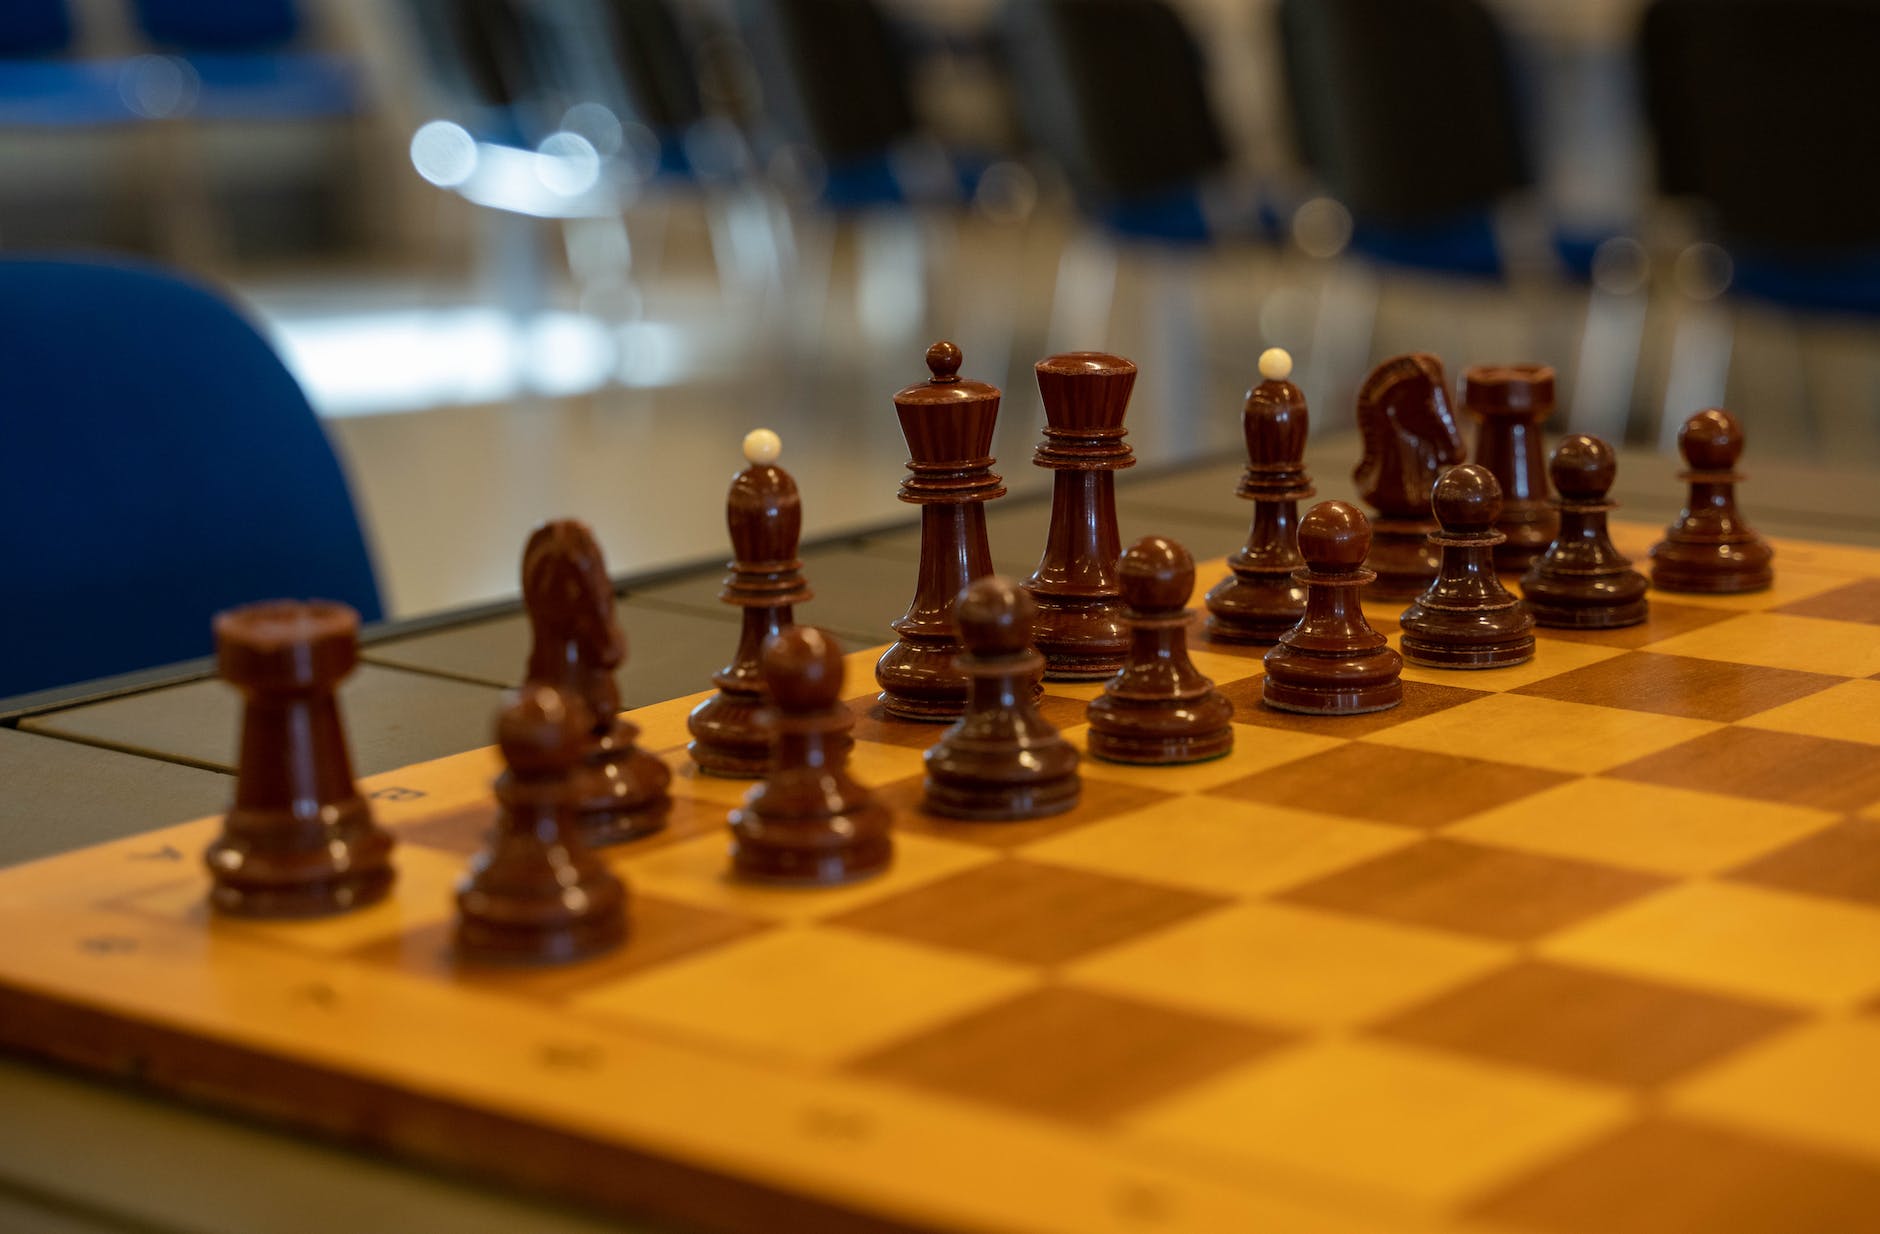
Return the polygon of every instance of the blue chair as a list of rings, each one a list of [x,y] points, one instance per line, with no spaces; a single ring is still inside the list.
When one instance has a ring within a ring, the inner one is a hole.
[[[121,98],[122,61],[72,58],[76,32],[66,0],[8,0],[0,5],[0,128],[31,129],[72,129],[128,124],[137,118]]]
[[[203,656],[211,652],[210,615],[232,605],[273,597],[325,597],[350,603],[370,622],[383,616],[370,556],[338,461],[302,391],[256,329],[219,295],[152,266],[117,259],[0,259],[0,561],[6,562],[8,601],[0,611],[0,697]]]
[[[186,110],[194,118],[214,120],[321,120],[342,118],[359,112],[362,100],[359,69],[351,57],[295,47],[305,30],[296,0],[133,0],[138,26],[153,45],[173,50],[193,72],[195,93]]]

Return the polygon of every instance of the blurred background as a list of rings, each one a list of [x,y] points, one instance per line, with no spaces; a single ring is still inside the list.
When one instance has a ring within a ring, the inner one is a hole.
[[[1880,448],[1880,110],[1871,64],[1880,24],[1868,0],[226,0],[7,0],[0,8],[0,255],[107,250],[159,261],[230,295],[285,361],[340,456],[370,549],[386,616],[410,616],[513,594],[522,537],[541,518],[571,514],[593,524],[619,574],[723,556],[723,491],[748,428],[779,430],[813,537],[906,517],[893,499],[905,454],[889,402],[940,336],[965,349],[964,373],[1004,387],[999,468],[1018,492],[1046,486],[1027,459],[1042,422],[1029,365],[1057,349],[1114,349],[1140,364],[1131,438],[1149,465],[1218,457],[1239,448],[1238,408],[1262,347],[1288,347],[1320,435],[1349,431],[1355,387],[1378,358],[1412,349],[1438,353],[1454,379],[1470,363],[1539,360],[1559,368],[1561,397],[1550,431],[1585,430],[1660,452],[1690,410],[1725,404],[1747,424],[1752,464],[1816,465],[1831,507],[1838,473],[1872,474]]]

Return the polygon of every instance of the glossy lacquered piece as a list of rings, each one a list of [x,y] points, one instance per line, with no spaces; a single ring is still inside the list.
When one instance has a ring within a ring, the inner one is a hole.
[[[898,638],[876,665],[882,707],[897,717],[940,722],[958,718],[965,710],[968,680],[953,663],[961,648],[952,611],[959,594],[973,580],[992,573],[983,503],[1006,493],[990,453],[1001,395],[996,387],[958,377],[962,357],[958,346],[942,341],[929,348],[926,358],[932,379],[905,389],[895,396],[896,411],[911,456],[898,498],[921,507],[921,552],[915,594],[906,613],[892,624]]]
[[[1315,493],[1302,461],[1309,428],[1308,406],[1300,389],[1288,380],[1292,366],[1289,354],[1272,348],[1259,360],[1263,381],[1248,392],[1241,417],[1248,461],[1236,495],[1253,503],[1252,523],[1246,544],[1227,559],[1230,572],[1206,596],[1208,638],[1238,644],[1271,644],[1295,625],[1305,612],[1306,593],[1293,574],[1303,563],[1297,548],[1298,503]]]
[[[771,705],[766,724],[774,734],[771,765],[764,782],[752,789],[728,819],[733,838],[730,864],[736,876],[760,881],[799,885],[834,885],[866,877],[885,869],[891,858],[890,813],[845,770],[853,715],[841,700],[844,669],[841,650],[833,639],[818,629],[793,626],[765,641],[760,660]]]
[[[1309,593],[1306,615],[1264,658],[1263,702],[1280,710],[1329,715],[1359,714],[1387,709],[1402,702],[1401,657],[1366,620],[1359,601],[1364,587],[1372,580],[1372,572],[1363,564],[1371,544],[1368,522],[1361,511],[1345,502],[1327,501],[1314,506],[1301,520],[1298,539],[1306,565],[1299,574]]]
[[[526,545],[522,565],[522,592],[531,627],[532,643],[523,685],[553,687],[578,700],[592,718],[593,730],[582,768],[576,774],[583,837],[591,847],[623,842],[660,831],[669,808],[670,770],[657,758],[637,747],[638,727],[619,715],[620,701],[614,673],[626,660],[627,647],[617,619],[615,597],[600,549],[588,527],[574,520],[556,520],[538,527]]]
[[[1430,538],[1442,553],[1439,578],[1400,616],[1402,656],[1413,664],[1462,670],[1516,665],[1532,658],[1535,650],[1534,619],[1522,602],[1504,588],[1496,572],[1495,553],[1505,536],[1495,525],[1502,506],[1497,478],[1482,464],[1463,464],[1445,471],[1434,487],[1431,505],[1442,530]]]
[[[762,775],[769,761],[769,735],[758,716],[764,705],[760,656],[764,641],[793,623],[793,606],[813,598],[797,558],[801,526],[801,501],[794,479],[775,463],[782,445],[774,433],[760,428],[745,439],[747,466],[734,477],[727,499],[727,520],[734,556],[719,600],[742,609],[741,633],[732,661],[712,676],[717,691],[691,711],[686,724],[693,738],[687,750],[703,772],[722,776],[752,779]]]
[[[1660,590],[1718,594],[1752,592],[1769,587],[1773,581],[1773,548],[1746,524],[1736,505],[1736,485],[1744,478],[1734,470],[1744,447],[1744,434],[1738,421],[1727,411],[1711,408],[1689,417],[1679,431],[1678,444],[1688,469],[1679,476],[1690,484],[1686,506],[1652,551],[1652,585]]]
[[[374,822],[369,806],[355,785],[335,691],[357,662],[358,614],[340,603],[273,601],[222,612],[213,620],[220,674],[244,696],[239,761],[234,803],[204,857],[213,881],[208,901],[218,912],[249,917],[303,917],[341,912],[383,899],[393,882],[392,838]]]
[[[1079,753],[1039,712],[1031,690],[1043,660],[1030,641],[1037,610],[1029,592],[1010,579],[995,574],[969,585],[955,607],[966,652],[957,663],[971,681],[967,711],[925,754],[924,809],[943,816],[980,821],[1034,819],[1062,813],[1075,805],[1080,794]]]
[[[1495,526],[1506,537],[1494,550],[1496,568],[1504,572],[1524,572],[1551,542],[1559,520],[1549,497],[1541,427],[1556,409],[1556,379],[1553,367],[1537,364],[1472,366],[1464,371],[1459,398],[1463,412],[1477,422],[1473,461],[1489,469],[1499,484],[1503,502]]]
[[[1047,422],[1042,443],[1034,450],[1034,465],[1054,471],[1053,502],[1047,542],[1038,566],[1024,584],[1036,603],[1037,615],[1032,642],[1044,658],[1044,676],[1056,680],[1106,679],[1121,667],[1129,642],[1116,570],[1121,548],[1114,491],[1114,472],[1136,463],[1122,424],[1138,370],[1130,360],[1104,352],[1079,352],[1051,356],[1034,365]]]
[[[625,886],[591,853],[582,837],[580,779],[595,722],[579,698],[540,684],[525,686],[507,698],[496,732],[506,769],[494,784],[499,813],[486,848],[475,858],[457,894],[458,913],[453,942],[460,957],[480,961],[558,963],[596,954],[622,942],[627,930]]]
[[[1138,541],[1122,556],[1119,570],[1132,635],[1126,664],[1088,708],[1088,749],[1093,756],[1116,762],[1147,764],[1178,764],[1223,756],[1233,748],[1232,705],[1191,662],[1186,645],[1187,602],[1194,589],[1195,565],[1186,548],[1166,538],[1150,536]]]
[[[1615,505],[1606,498],[1617,473],[1613,448],[1596,437],[1578,433],[1563,439],[1552,455],[1550,467],[1560,515],[1557,537],[1521,580],[1522,595],[1541,626],[1562,628],[1605,629],[1641,624],[1648,615],[1648,581],[1611,542],[1608,526],[1609,512]]]
[[[1441,470],[1463,461],[1463,447],[1449,403],[1445,375],[1439,358],[1425,353],[1411,353],[1387,360],[1374,369],[1360,389],[1356,412],[1364,452],[1354,474],[1361,496],[1377,512],[1369,530],[1369,554],[1364,564],[1375,576],[1367,592],[1378,598],[1415,599],[1437,576],[1441,557],[1426,537],[1437,529],[1430,508],[1430,493]]]

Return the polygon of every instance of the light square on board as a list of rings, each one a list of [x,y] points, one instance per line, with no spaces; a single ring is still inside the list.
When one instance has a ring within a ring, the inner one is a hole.
[[[1767,801],[1786,802],[1839,811],[1856,811],[1880,802],[1880,761],[1871,745],[1734,725],[1697,736],[1690,740],[1609,768],[1605,774],[1615,778],[1690,788]]]
[[[1849,573],[1836,569],[1819,569],[1785,561],[1779,550],[1774,567],[1773,586],[1757,592],[1712,594],[1684,592],[1674,593],[1678,604],[1747,612],[1776,609],[1845,585],[1852,577]],[[1663,592],[1653,591],[1653,601],[1657,598]],[[1650,571],[1640,558],[1640,568]]]
[[[1486,696],[1486,692],[1469,689],[1459,683],[1439,684],[1406,681],[1402,703],[1389,709],[1346,716],[1308,715],[1267,706],[1263,701],[1264,673],[1226,687],[1222,692],[1234,706],[1236,721],[1263,731],[1280,731],[1327,738],[1350,740],[1443,711]]]
[[[1151,932],[1221,906],[1223,898],[1147,882],[1012,858],[991,862],[888,896],[877,897],[840,915],[824,915],[828,924],[1029,964],[1058,965],[1097,949]]]
[[[1510,948],[1447,934],[1267,902],[1237,905],[1086,958],[1065,970],[1072,983],[1142,1000],[1245,1019],[1259,1024],[1296,1027],[1335,1027],[1370,1020],[1469,980],[1511,959]]]
[[[1851,1007],[1880,989],[1880,911],[1844,903],[1729,883],[1697,882],[1676,886],[1539,942],[1541,953],[1560,960],[1751,997],[1815,1007]]]
[[[1668,599],[1663,592],[1650,595],[1646,619],[1636,625],[1607,629],[1585,629],[1544,626],[1536,628],[1537,635],[1551,644],[1562,642],[1587,643],[1618,650],[1631,650],[1734,617],[1730,610],[1679,604]]]
[[[1651,1087],[1681,1076],[1794,1023],[1798,1015],[1783,1008],[1599,971],[1542,961],[1526,961],[1495,972],[1373,1026],[1371,1031],[1392,1038],[1622,1087]]]
[[[1747,726],[1834,739],[1845,739],[1880,746],[1880,680],[1862,679],[1841,682],[1819,692],[1753,715],[1741,722]]]
[[[1071,810],[1044,818],[1025,820],[967,821],[946,818],[923,810],[924,776],[914,776],[875,788],[876,800],[893,810],[896,832],[932,835],[948,840],[1010,850],[1039,839],[1089,825],[1160,802],[1185,799],[1173,793],[1139,784],[1105,778],[1086,778],[1082,782],[1077,803]]]
[[[1880,818],[1852,818],[1812,833],[1790,845],[1770,853],[1733,871],[1729,879],[1813,896],[1825,896],[1880,907]]]
[[[1819,1020],[1752,1048],[1686,1080],[1672,1091],[1671,1108],[1693,1117],[1730,1124],[1750,1134],[1763,1134],[1857,1155],[1880,1169],[1880,1020],[1867,1018]]]
[[[1880,624],[1880,578],[1867,578],[1780,606],[1776,611],[1785,614],[1835,620]]]
[[[1253,1061],[1185,1094],[1142,1110],[1126,1124],[1141,1139],[1202,1150],[1226,1162],[1257,1160],[1356,1193],[1429,1206],[1452,1206],[1534,1164],[1607,1133],[1625,1117],[1627,1103],[1621,1093],[1543,1074],[1379,1040],[1331,1040]]]
[[[536,999],[557,999],[599,987],[686,956],[706,951],[769,928],[769,923],[637,893],[629,893],[629,934],[623,944],[601,955],[572,964],[480,963],[459,961],[452,948],[453,922],[439,921],[415,930],[384,937],[349,954],[353,959],[423,977]]]
[[[1477,699],[1454,708],[1378,732],[1368,739],[1378,743],[1513,763],[1571,773],[1595,773],[1629,759],[1690,740],[1718,727],[1714,722],[1655,715],[1506,693]]]
[[[1868,1227],[1880,1205],[1880,1171],[1868,1163],[1707,1124],[1651,1115],[1527,1175],[1478,1204],[1469,1215],[1508,1228],[1558,1234],[1840,1234]]]
[[[1825,690],[1843,679],[1831,675],[1667,654],[1656,650],[1632,652],[1522,687],[1518,693],[1572,702],[1728,723]]]
[[[1423,829],[1441,828],[1486,809],[1513,803],[1569,778],[1565,773],[1453,755],[1380,745],[1359,740],[1209,789],[1208,794]]]
[[[1029,1113],[1086,1122],[1105,1121],[1268,1052],[1289,1039],[1287,1035],[1247,1024],[1065,986],[1046,986],[922,1031],[856,1061],[856,1071],[957,1098],[964,1097]]]
[[[270,920],[211,914],[205,901],[209,888],[208,876],[177,879],[111,901],[112,906],[269,941],[297,949],[337,954],[449,919],[455,910],[454,892],[465,873],[465,863],[455,855],[409,845],[394,851],[396,877],[386,898],[374,904],[326,917]]]
[[[1511,942],[1529,941],[1647,894],[1665,883],[1661,877],[1600,864],[1495,848],[1435,836],[1290,890],[1277,897],[1287,902]]]
[[[1263,804],[1192,796],[1180,797],[1028,845],[1022,853],[1032,859],[1225,895],[1256,896],[1325,874],[1415,841],[1415,833],[1407,830]]]
[[[1880,626],[1764,612],[1752,612],[1653,644],[1651,650],[1664,654],[1689,656],[1848,677],[1868,676],[1880,670]]]
[[[1706,874],[1736,865],[1832,825],[1835,814],[1812,808],[1597,777],[1569,781],[1508,806],[1478,814],[1450,828],[1445,835],[1487,844],[1674,875]]]
[[[641,749],[657,753],[683,749],[690,740],[687,718],[694,707],[712,694],[710,689],[694,694],[636,709],[626,714],[639,731],[636,743]]]
[[[729,834],[713,834],[658,849],[631,853],[614,866],[633,890],[643,890],[679,901],[767,920],[805,920],[837,913],[996,858],[996,854],[986,848],[918,835],[898,834],[894,836],[895,853],[886,873],[841,886],[808,888],[770,885],[737,879],[730,874]]]
[[[1034,982],[1034,974],[1021,966],[924,947],[887,938],[811,926],[776,929],[578,995],[568,1005],[582,1012],[654,1026],[769,1057],[809,1063],[829,1063],[876,1048],[938,1020],[954,1018],[1018,993]]]
[[[1274,732],[1239,723],[1234,724],[1234,747],[1227,755],[1201,762],[1166,766],[1148,766],[1113,762],[1086,755],[1079,768],[1084,780],[1115,780],[1174,793],[1198,792],[1336,746],[1342,738],[1308,733]],[[1063,735],[1085,751],[1088,747],[1088,724],[1063,730]]]
[[[1615,648],[1586,642],[1555,640],[1549,637],[1550,631],[1538,629],[1535,655],[1524,663],[1500,668],[1465,670],[1424,667],[1405,661],[1402,678],[1407,682],[1424,682],[1494,692],[1511,690],[1611,659],[1621,653]],[[1401,651],[1401,636],[1392,638],[1391,645]]]

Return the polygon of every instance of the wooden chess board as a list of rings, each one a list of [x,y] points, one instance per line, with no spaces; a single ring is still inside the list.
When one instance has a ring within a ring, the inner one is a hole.
[[[1384,714],[1320,721],[1261,708],[1257,652],[1193,644],[1237,709],[1236,750],[1217,762],[1154,770],[1086,762],[1083,803],[1069,816],[1026,824],[949,824],[918,813],[921,750],[940,730],[884,720],[870,710],[873,650],[848,659],[858,721],[852,768],[897,807],[897,863],[879,880],[823,892],[760,889],[726,881],[723,816],[748,785],[693,775],[682,752],[688,697],[634,714],[677,772],[670,829],[608,857],[633,892],[633,940],[616,954],[562,970],[464,971],[447,953],[452,888],[492,816],[493,752],[476,750],[365,781],[401,846],[395,898],[368,911],[305,924],[210,922],[198,858],[217,822],[190,823],[0,872],[0,1038],[12,1048],[408,1156],[715,1230],[1232,1231],[1835,1232],[1880,1228],[1880,552],[1779,541],[1775,590],[1746,598],[1655,595],[1649,625],[1607,633],[1545,633],[1530,665],[1479,673],[1408,670],[1405,704]],[[1076,740],[1093,686],[1050,685],[1045,711]],[[1640,558],[1653,529],[1618,526],[1620,547]],[[1368,610],[1383,630],[1399,605]]]

